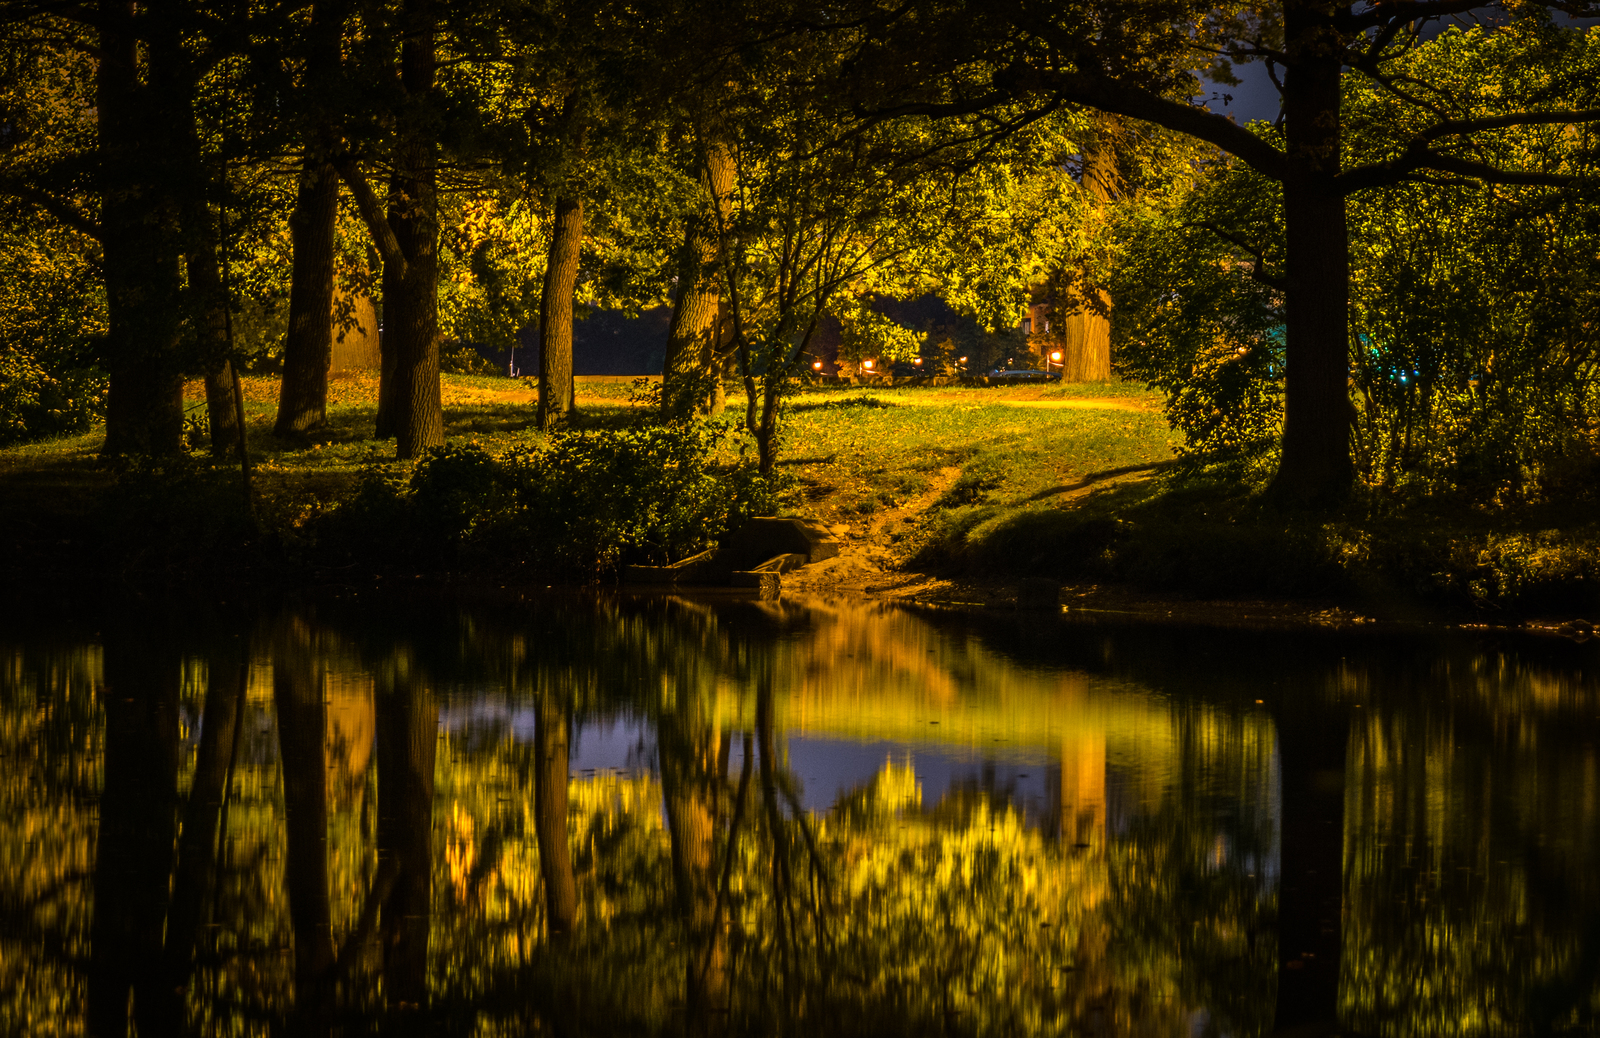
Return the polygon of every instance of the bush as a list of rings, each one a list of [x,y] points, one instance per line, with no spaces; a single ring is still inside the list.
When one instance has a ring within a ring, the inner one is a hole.
[[[430,564],[453,561],[514,561],[548,572],[598,578],[629,562],[664,564],[714,547],[720,538],[752,516],[773,513],[777,496],[774,481],[760,476],[752,464],[720,465],[714,455],[725,432],[702,424],[564,433],[536,450],[495,456],[475,445],[449,445],[429,451],[403,483],[386,466],[372,466],[335,523],[329,541],[343,544],[356,554],[408,557]]]

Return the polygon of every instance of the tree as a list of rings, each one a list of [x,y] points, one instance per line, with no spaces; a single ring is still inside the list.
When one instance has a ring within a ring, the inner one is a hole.
[[[1527,95],[1486,106],[1459,83],[1413,80],[1396,69],[1426,38],[1428,25],[1484,7],[1469,0],[1343,3],[1315,0],[1217,6],[1176,0],[1130,8],[1087,0],[1044,7],[994,7],[975,15],[968,7],[927,0],[914,6],[915,17],[868,7],[856,17],[881,31],[861,31],[854,55],[856,101],[867,122],[911,115],[942,117],[984,115],[988,134],[1005,134],[1065,105],[1085,105],[1113,115],[1155,123],[1214,144],[1283,186],[1286,252],[1283,284],[1287,366],[1281,460],[1272,488],[1283,501],[1322,505],[1345,497],[1353,479],[1350,444],[1347,198],[1377,187],[1444,175],[1496,183],[1551,184],[1570,182],[1572,171],[1553,166],[1513,171],[1479,157],[1480,149],[1510,128],[1528,125],[1582,125],[1600,119],[1592,84],[1548,82]],[[1282,95],[1281,145],[1196,104],[1197,71],[1228,83],[1234,62],[1264,61]],[[1349,76],[1371,80],[1416,117],[1382,154],[1347,168],[1344,161],[1343,83]],[[1545,18],[1548,10],[1593,14],[1595,4],[1574,2],[1505,6],[1514,19]],[[1545,27],[1551,47],[1581,30]]]

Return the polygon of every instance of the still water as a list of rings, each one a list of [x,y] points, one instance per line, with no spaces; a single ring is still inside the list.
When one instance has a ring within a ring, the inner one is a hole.
[[[1495,636],[1204,630],[1088,619],[940,613],[862,602],[571,598],[477,604],[344,600],[264,611],[177,612],[143,603],[74,617],[11,617],[0,630],[0,1033],[36,1035],[741,1035],[745,1034],[1258,1036],[1286,1030],[1392,1036],[1595,1034],[1600,1008],[1600,684],[1596,646]]]

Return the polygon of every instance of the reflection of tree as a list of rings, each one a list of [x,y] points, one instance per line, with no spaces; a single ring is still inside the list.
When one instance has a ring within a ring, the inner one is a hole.
[[[383,973],[385,995],[390,1008],[404,1016],[422,1010],[428,1003],[428,950],[432,903],[434,758],[438,731],[438,709],[425,680],[404,651],[397,651],[380,674],[380,685],[375,700],[378,779],[377,846],[380,870],[393,869],[395,879],[382,908]]]
[[[320,1022],[323,1029],[332,1002],[331,976],[335,960],[328,866],[328,771],[325,759],[327,732],[321,660],[312,653],[311,634],[302,622],[291,622],[283,638],[289,643],[274,657],[274,703],[276,708],[285,813],[285,883],[293,932],[295,1009],[301,1028],[308,1032]]]
[[[172,1001],[161,996],[164,936],[176,825],[181,659],[170,641],[146,631],[126,628],[105,638],[104,765],[94,872],[94,914],[90,933],[91,957],[87,980],[87,1027],[95,1038],[126,1035],[130,996],[140,1034],[173,1034],[175,1021],[160,1014]]]
[[[562,695],[550,682],[541,682],[535,693],[534,810],[541,876],[544,884],[549,934],[557,939],[570,936],[575,921],[577,898],[568,839],[569,717]]]
[[[172,904],[166,927],[164,953],[166,978],[162,986],[164,1033],[178,1034],[186,1021],[186,1002],[196,951],[212,905],[217,873],[217,841],[229,780],[236,760],[240,719],[245,699],[248,649],[230,640],[220,642],[210,655],[200,737],[188,794],[183,810],[176,871],[172,886]]]
[[[1396,1036],[1590,1033],[1600,1015],[1600,878],[1593,864],[1600,855],[1600,800],[1590,714],[1579,701],[1553,702],[1554,710],[1533,711],[1515,694],[1528,677],[1512,672],[1501,677],[1503,692],[1474,704],[1459,680],[1454,703],[1402,703],[1365,711],[1352,736],[1346,864],[1349,899],[1341,1004],[1345,1017],[1365,1034]]]
[[[17,694],[19,664],[0,672],[0,742],[14,765],[0,771],[0,896],[0,1015],[22,1006],[82,1004],[79,951],[90,926],[111,932],[88,957],[102,1026],[122,1035],[131,1004],[141,1031],[217,1033],[305,1024],[317,1004],[327,1021],[371,1019],[386,1000],[394,1023],[485,1034],[736,1033],[1113,1035],[1261,1034],[1273,1012],[1275,828],[1295,825],[1266,796],[1278,782],[1307,822],[1344,804],[1346,852],[1342,1010],[1346,1023],[1392,1036],[1586,1027],[1597,995],[1596,813],[1585,690],[1475,661],[1466,683],[1451,675],[1449,712],[1339,676],[1324,660],[1264,659],[1263,669],[1311,695],[1359,702],[1344,785],[1345,730],[1161,671],[1154,651],[1128,652],[1123,682],[1107,689],[1087,669],[1028,668],[969,633],[940,643],[917,618],[885,611],[649,602],[462,613],[455,625],[426,610],[334,624],[328,614],[273,626],[274,660],[256,659],[241,690],[239,650],[210,649],[185,664],[182,649],[122,640],[106,645],[107,672],[133,701],[101,694],[98,657],[54,665],[47,696]],[[805,812],[786,746],[794,729],[868,737],[880,731],[910,747],[825,813]],[[1049,762],[1050,806],[1036,827],[992,771],[926,798],[915,768],[918,745],[969,746],[977,758],[1013,739]],[[569,775],[566,735],[618,715],[652,724],[659,773]],[[1328,839],[1297,867],[1295,836],[1285,835],[1282,913],[1325,928],[1318,883],[1307,900],[1294,871],[1324,870]],[[100,732],[107,778],[96,861],[84,799],[98,789]],[[108,891],[104,916],[89,924],[88,876]],[[321,979],[298,974],[302,952],[320,955]],[[186,972],[194,974],[182,999],[161,997]],[[120,1017],[106,1011],[108,983],[121,988]],[[327,906],[303,918],[306,884]],[[1149,670],[1163,697],[1133,682]],[[1298,728],[1280,741],[1270,716]],[[374,727],[378,770],[367,768]]]

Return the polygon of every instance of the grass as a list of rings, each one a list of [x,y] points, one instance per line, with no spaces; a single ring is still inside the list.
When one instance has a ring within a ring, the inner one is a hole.
[[[1261,494],[1263,468],[1180,466],[1159,395],[1137,384],[1111,382],[1042,387],[802,387],[791,399],[780,432],[779,470],[788,480],[782,510],[847,528],[909,569],[1005,580],[1021,575],[1124,584],[1172,595],[1319,597],[1389,603],[1416,613],[1578,613],[1595,607],[1600,583],[1600,527],[1590,502],[1568,501],[1501,511],[1445,500],[1400,501],[1363,496],[1335,515],[1278,513]],[[129,568],[213,571],[216,553],[282,560],[303,555],[316,519],[349,499],[362,475],[376,468],[403,478],[391,444],[372,438],[377,381],[371,375],[342,375],[331,382],[327,426],[306,438],[284,439],[271,434],[278,384],[268,377],[245,378],[248,439],[255,470],[257,519],[238,522],[239,478],[231,463],[117,473],[98,461],[99,431],[0,449],[0,529],[14,546],[0,571],[60,573],[66,559],[81,560],[80,573]],[[494,376],[445,375],[442,382],[447,437],[499,454],[538,444],[531,383]],[[632,379],[580,379],[578,427],[613,427],[640,420]],[[736,424],[745,400],[734,390],[724,422]],[[754,450],[747,437],[730,436],[725,451]],[[201,401],[196,383],[186,402]]]

